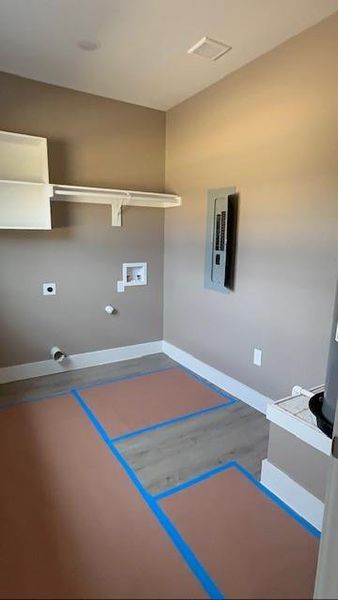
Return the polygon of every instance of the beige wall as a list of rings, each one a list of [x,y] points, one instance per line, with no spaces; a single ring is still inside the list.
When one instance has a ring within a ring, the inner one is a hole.
[[[289,392],[292,384],[315,385],[323,383],[335,281],[338,273],[338,168],[338,111],[338,19],[337,14],[286,43],[168,112],[167,117],[166,189],[183,195],[183,208],[166,211],[165,316],[165,338],[217,368],[260,391],[276,398]],[[54,230],[50,232],[0,232],[0,366],[44,359],[51,344],[63,345],[70,354],[162,338],[163,210],[132,208],[126,209],[123,229],[110,228],[108,207],[57,203],[54,207]],[[164,183],[165,114],[161,112],[32,81],[0,73],[0,129],[48,136],[51,182],[109,186],[162,191]],[[235,292],[225,295],[203,288],[207,188],[236,185],[240,193],[239,241]],[[149,286],[117,295],[115,285],[123,261],[144,260],[149,262]],[[57,280],[59,294],[54,298],[41,297],[41,282]],[[252,366],[253,346],[264,349],[262,369]],[[107,302],[117,305],[120,314],[110,319],[102,310]]]
[[[176,190],[183,195],[183,207],[178,211],[167,212],[165,235],[165,339],[233,377],[274,398],[286,395],[293,384],[316,385],[323,383],[327,356],[333,296],[338,270],[338,14],[296,37],[171,110],[167,114],[166,182],[168,191]],[[203,288],[206,218],[206,189],[236,185],[240,194],[239,235],[235,292],[226,295]],[[259,369],[252,364],[253,346],[263,349],[263,366]]]
[[[330,463],[330,457],[316,449],[287,431],[270,422],[269,435],[268,458],[269,462],[285,473],[296,482],[319,499],[324,501],[329,467]]]
[[[50,345],[61,345],[69,354],[162,339],[163,213],[161,209],[127,208],[124,212],[124,221],[122,229],[110,227],[111,215],[107,206],[53,203],[53,230],[49,232],[0,231],[0,366],[47,359]],[[5,74],[0,74],[0,129],[48,137],[50,177],[51,182],[159,191],[164,191],[165,116],[162,112],[94,96]],[[124,294],[116,294],[116,282],[121,276],[121,263],[130,261],[148,261],[149,286],[126,290]],[[41,284],[49,281],[57,281],[57,296],[42,297]],[[118,315],[109,318],[103,311],[108,302],[118,307]]]

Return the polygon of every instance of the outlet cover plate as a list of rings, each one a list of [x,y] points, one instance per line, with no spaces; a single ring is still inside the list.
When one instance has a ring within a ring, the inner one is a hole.
[[[125,291],[124,288],[124,281],[120,280],[118,281],[117,282],[117,292],[120,293],[121,293]]]
[[[51,296],[52,295],[56,295],[56,283],[54,282],[50,282],[52,283],[43,283],[43,295]]]
[[[253,362],[255,366],[261,367],[262,365],[262,350],[257,348],[254,348],[254,355]]]

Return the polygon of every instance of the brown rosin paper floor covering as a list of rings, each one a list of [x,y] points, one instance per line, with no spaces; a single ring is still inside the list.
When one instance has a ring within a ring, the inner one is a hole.
[[[221,396],[211,389],[180,369],[174,369],[167,370],[82,390],[81,395],[93,411],[111,437],[115,437],[139,429],[151,426],[160,422],[169,420],[227,402],[227,398]]]
[[[218,585],[229,598],[274,598],[278,599],[313,598],[313,593],[319,541],[259,490],[238,469],[230,468],[162,500],[160,504]]]
[[[0,412],[0,456],[1,478],[0,501],[0,598],[206,598],[204,592],[135,488],[72,396],[66,395],[43,401],[17,406]]]
[[[0,411],[0,598],[22,599],[97,598],[117,599],[206,598],[206,594],[139,492],[81,407],[79,396],[61,395],[50,399],[19,405]],[[232,467],[160,501],[161,506],[224,595],[229,598],[312,598],[319,541],[269,499],[239,471]],[[111,435],[117,435],[161,421],[221,403],[223,398],[179,369],[174,369],[98,387],[80,392]]]

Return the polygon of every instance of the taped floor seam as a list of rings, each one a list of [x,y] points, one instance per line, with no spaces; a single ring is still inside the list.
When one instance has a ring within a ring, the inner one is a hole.
[[[109,448],[112,454],[119,463],[147,505],[152,514],[153,514],[179,553],[182,559],[199,582],[202,587],[212,600],[224,600],[226,597],[219,589],[217,585],[196,556],[193,551],[185,541],[179,531],[167,516],[155,498],[145,489],[132,468],[109,437],[106,431],[92,410],[90,409],[78,390],[74,387],[71,391],[74,398],[96,431]]]
[[[72,393],[72,389],[83,391],[107,385],[135,379],[145,376],[177,369],[182,371],[189,375],[192,378],[213,391],[221,397],[227,399],[228,401],[205,410],[211,410],[219,408],[223,406],[229,406],[239,401],[236,397],[232,396],[205,379],[179,364],[152,370],[138,372],[134,374],[120,376],[95,383],[89,384],[82,386],[71,386],[46,396],[15,400],[7,402],[1,406],[0,402],[0,411],[23,404],[45,401],[64,395]],[[190,418],[190,416],[197,416],[203,411],[198,411],[195,413],[190,413],[181,417],[183,418]],[[112,439],[117,440],[117,438],[110,438]],[[158,426],[162,426],[161,422]],[[168,423],[172,421],[173,420],[169,420]]]
[[[180,484],[158,493],[153,496],[159,502],[164,499],[182,491],[185,489],[195,486],[219,474],[232,468],[235,469],[245,476],[247,480],[266,496],[270,500],[297,522],[312,535],[317,538],[320,538],[320,532],[310,523],[279,498],[272,492],[262,484],[248,471],[237,461],[229,461],[213,469],[206,471],[195,477]]]
[[[136,430],[117,436],[111,438],[111,441],[115,443],[136,436],[140,435],[144,433],[164,427],[173,425],[177,423],[207,414],[218,410],[223,408],[227,408],[238,401],[232,399],[227,402],[223,403],[194,412],[185,414],[178,417],[157,423],[154,424],[147,427]]]

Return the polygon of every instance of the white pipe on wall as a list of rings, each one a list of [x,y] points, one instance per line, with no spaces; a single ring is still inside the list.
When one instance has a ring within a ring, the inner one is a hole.
[[[50,351],[50,354],[53,359],[57,362],[61,363],[66,357],[66,355],[60,348],[56,347],[52,347]]]
[[[292,389],[292,396],[299,396],[301,395],[310,398],[314,395],[314,392],[308,390],[296,385]]]

